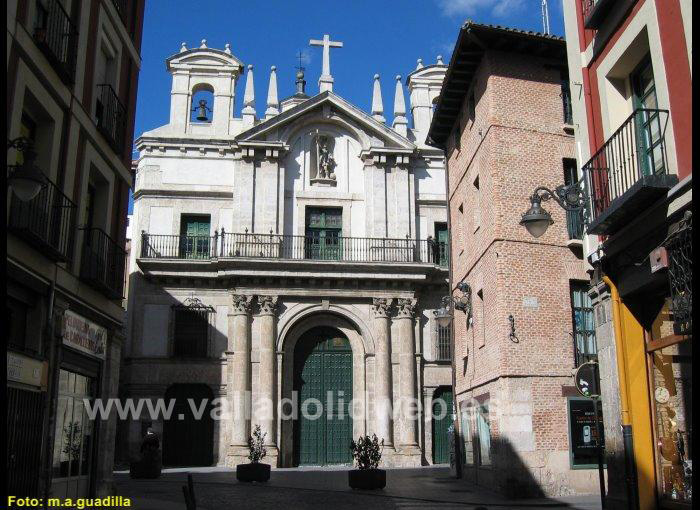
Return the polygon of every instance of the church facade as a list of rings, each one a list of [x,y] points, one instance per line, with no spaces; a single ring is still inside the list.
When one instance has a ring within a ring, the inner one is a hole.
[[[121,376],[121,398],[174,401],[171,418],[149,414],[144,406],[139,417],[121,423],[119,449],[135,457],[147,426],[162,435],[164,465],[234,465],[247,461],[247,439],[257,425],[266,435],[267,463],[278,466],[350,464],[350,440],[366,433],[384,439],[383,465],[410,466],[449,462],[447,431],[452,419],[450,331],[438,326],[433,313],[448,290],[447,229],[444,153],[424,143],[447,66],[419,64],[404,81],[397,75],[392,126],[386,124],[379,78],[375,75],[371,113],[364,112],[333,92],[329,48],[341,46],[326,37],[311,44],[323,45],[323,68],[317,95],[306,94],[303,70],[297,72],[296,94],[278,101],[276,70],[271,68],[265,113],[257,116],[251,64],[247,68],[229,49],[185,48],[165,61],[172,81],[170,123],[139,136],[132,223],[133,235],[129,265],[128,336]],[[242,116],[234,117],[237,83],[246,74]],[[408,87],[413,126],[408,127],[403,86]],[[210,103],[196,99],[208,92]]]

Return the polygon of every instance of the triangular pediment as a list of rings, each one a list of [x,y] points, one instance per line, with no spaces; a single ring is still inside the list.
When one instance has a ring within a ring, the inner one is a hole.
[[[291,131],[286,128],[293,124],[302,124],[306,120],[310,121],[339,122],[360,131],[367,136],[360,137],[367,140],[376,139],[382,143],[385,148],[393,148],[405,151],[413,151],[416,147],[414,143],[363,111],[332,92],[326,91],[315,96],[271,118],[264,120],[254,127],[247,130],[236,136],[236,142],[267,142],[276,141],[284,143],[289,143],[284,134]],[[362,149],[369,149],[373,143],[369,142]]]

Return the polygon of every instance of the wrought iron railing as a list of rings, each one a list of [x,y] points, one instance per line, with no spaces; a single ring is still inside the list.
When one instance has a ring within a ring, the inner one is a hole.
[[[674,323],[674,333],[680,335],[692,335],[692,225],[692,213],[688,212],[680,222],[678,230],[665,241],[669,261],[668,270],[671,298],[671,307]]]
[[[97,126],[117,153],[121,154],[124,147],[124,142],[126,122],[126,109],[120,101],[114,89],[108,84],[97,84],[98,95],[95,114]]]
[[[50,61],[66,81],[72,82],[74,78],[77,50],[78,32],[70,17],[66,12],[58,0],[36,1],[36,15],[34,31],[34,39]]]
[[[83,248],[81,264],[81,277],[96,288],[112,299],[123,298],[125,272],[126,251],[121,247],[106,233],[102,230],[97,228],[84,228]]]
[[[156,235],[142,232],[141,258],[188,259],[232,258],[240,257],[274,259],[309,260],[319,260],[347,262],[431,263],[444,266],[446,262],[446,245],[432,240],[344,237],[336,236],[324,237],[293,235],[242,233],[228,233],[222,229],[222,233],[216,232],[214,236]]]
[[[571,240],[582,240],[584,232],[585,226],[583,216],[583,212],[580,208],[579,210],[567,211],[566,212],[567,229],[569,238]]]
[[[622,195],[645,176],[666,174],[668,170],[667,165],[664,135],[668,114],[668,110],[648,109],[636,109],[582,168],[587,182],[587,187],[590,191],[590,214],[589,221],[593,221],[610,206],[611,202]]]
[[[45,184],[35,198],[27,202],[22,201],[13,195],[11,199],[8,229],[19,235],[39,248],[42,252],[53,260],[60,261],[66,261],[70,259],[76,220],[76,205],[50,180],[46,179]],[[15,166],[11,166],[10,172],[15,171]]]
[[[436,329],[434,357],[436,361],[451,361],[452,357],[450,340],[451,326],[442,327],[438,325]]]

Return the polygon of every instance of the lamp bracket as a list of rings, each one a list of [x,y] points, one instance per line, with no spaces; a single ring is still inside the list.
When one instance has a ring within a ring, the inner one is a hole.
[[[537,186],[530,200],[535,203],[552,199],[564,209],[567,211],[576,211],[585,208],[585,193],[582,184],[584,180],[580,180],[569,185],[559,185],[553,191],[544,186]]]

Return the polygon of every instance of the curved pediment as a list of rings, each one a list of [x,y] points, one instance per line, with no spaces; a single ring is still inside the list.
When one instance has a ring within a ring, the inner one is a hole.
[[[378,146],[412,151],[417,147],[411,141],[343,99],[332,92],[327,91],[311,98],[282,113],[263,121],[256,126],[236,136],[236,141],[275,141],[288,144],[297,132],[307,125],[320,122],[337,125],[351,132],[362,146],[363,150]]]

